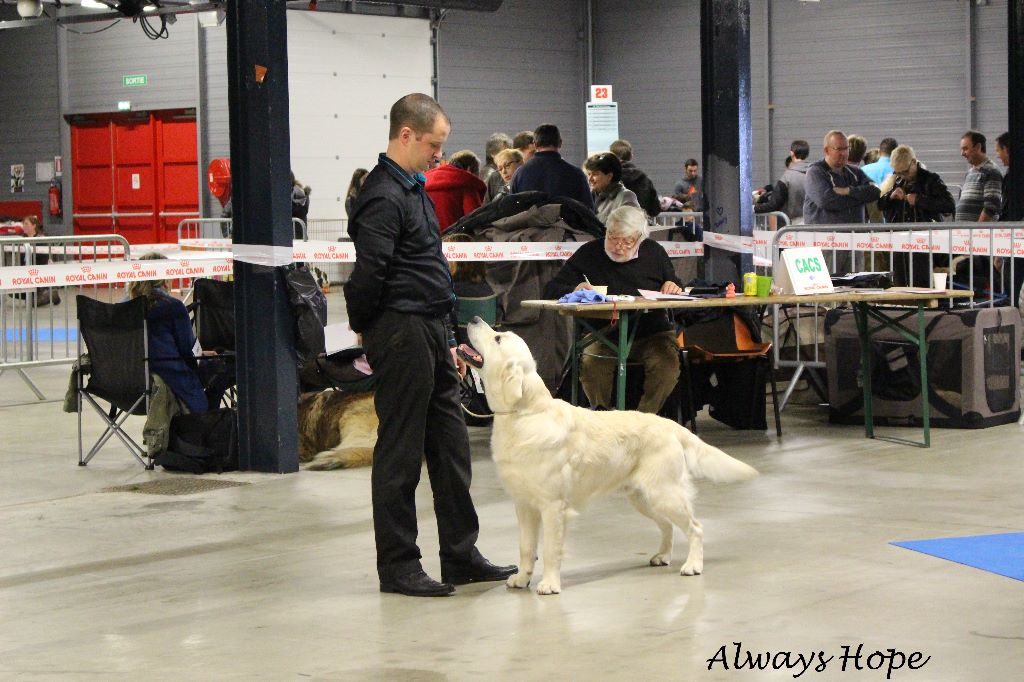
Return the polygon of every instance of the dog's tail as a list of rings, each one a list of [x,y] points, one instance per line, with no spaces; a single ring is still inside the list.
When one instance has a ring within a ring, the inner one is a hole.
[[[759,473],[756,469],[732,457],[721,450],[706,443],[684,428],[679,427],[679,438],[684,450],[687,467],[693,477],[707,479],[717,483],[725,483],[746,481],[757,477]]]

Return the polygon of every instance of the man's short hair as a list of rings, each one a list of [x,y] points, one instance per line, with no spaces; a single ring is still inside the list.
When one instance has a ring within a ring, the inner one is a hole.
[[[890,156],[890,162],[894,171],[898,168],[901,173],[910,166],[916,159],[914,151],[910,146],[904,144],[895,147]]]
[[[805,159],[808,157],[810,150],[809,144],[806,140],[798,139],[791,142],[790,150],[795,158],[800,160]]]
[[[1010,145],[1010,134],[1008,131],[1001,134],[996,138],[996,142],[997,146],[1005,149],[1009,149]]]
[[[480,168],[480,161],[476,154],[470,150],[466,149],[455,152],[449,159],[449,165],[459,168],[475,175],[479,174]]]
[[[488,138],[485,149],[486,161],[489,164],[493,163],[494,156],[500,151],[512,147],[513,141],[507,134],[500,132],[495,132]]]
[[[832,137],[837,135],[842,136],[845,138],[847,137],[843,131],[834,129],[827,132],[824,137],[823,144],[824,147],[828,147]]]
[[[884,137],[879,144],[879,152],[883,155],[891,155],[893,151],[898,147],[898,141],[891,137]]]
[[[533,131],[520,131],[513,139],[512,147],[521,151],[528,149],[530,145],[535,144],[535,137]]]
[[[962,135],[961,139],[969,138],[972,145],[981,145],[981,152],[986,152],[986,139],[985,135],[978,131],[973,130],[969,130]]]
[[[684,168],[687,167],[698,166],[699,164],[697,160],[693,158],[688,158],[684,163]]]
[[[591,172],[599,172],[612,175],[612,182],[617,182],[621,180],[622,172],[622,166],[618,156],[610,152],[600,152],[587,158],[584,164],[584,169]]]
[[[438,117],[443,117],[446,122],[450,123],[450,119],[438,103],[430,96],[420,93],[412,93],[401,98],[392,105],[389,116],[390,125],[389,134],[389,140],[398,138],[402,127],[408,127],[418,136],[431,132]]]
[[[554,147],[557,148],[561,147],[562,141],[558,127],[552,124],[542,124],[535,129],[534,133],[535,143],[538,148]]]
[[[643,210],[632,206],[624,205],[617,208],[610,213],[606,222],[606,235],[617,236],[627,238],[646,237],[648,233],[648,226],[646,215]]]
[[[613,154],[622,162],[628,162],[632,160],[632,146],[627,140],[619,139],[611,143],[609,150]]]

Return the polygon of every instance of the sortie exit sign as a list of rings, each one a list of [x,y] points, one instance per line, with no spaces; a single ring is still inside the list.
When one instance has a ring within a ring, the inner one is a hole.
[[[148,76],[143,74],[144,75],[127,75],[123,76],[123,87],[131,87],[144,86],[148,85]]]

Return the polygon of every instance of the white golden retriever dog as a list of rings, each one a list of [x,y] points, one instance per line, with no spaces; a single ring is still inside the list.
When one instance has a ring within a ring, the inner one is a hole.
[[[636,509],[656,523],[661,533],[661,546],[649,561],[652,566],[670,565],[673,546],[673,526],[677,526],[689,536],[689,551],[680,571],[682,575],[700,574],[703,569],[703,529],[692,512],[693,487],[690,476],[724,483],[747,480],[758,476],[758,471],[704,442],[676,422],[641,412],[593,411],[552,398],[536,370],[532,355],[526,343],[512,332],[497,332],[477,317],[467,326],[470,343],[483,359],[479,369],[488,401],[495,414],[491,444],[493,457],[506,489],[514,500],[520,531],[520,570],[506,581],[510,588],[528,587],[537,557],[539,525],[544,524],[544,573],[537,587],[538,594],[555,594],[561,591],[560,570],[568,514],[581,510],[590,499],[622,488]]]

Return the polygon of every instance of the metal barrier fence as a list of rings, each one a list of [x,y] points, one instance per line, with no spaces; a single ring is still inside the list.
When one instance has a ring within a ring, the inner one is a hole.
[[[309,240],[350,241],[347,231],[348,219],[308,219],[308,226]],[[350,263],[322,263],[315,266],[325,273],[330,283],[339,284],[347,281],[354,266]]]
[[[179,222],[177,230],[179,244],[182,239],[198,239],[231,238],[233,220],[229,218],[186,218]],[[306,222],[301,219],[293,217],[291,220],[296,233],[301,234],[301,240],[309,240]]]
[[[0,318],[4,331],[0,344],[0,377],[9,372],[18,375],[40,402],[48,399],[28,375],[28,370],[42,366],[73,363],[77,356],[77,319],[75,307],[75,294],[82,293],[112,301],[123,297],[123,288],[115,284],[91,284],[46,286],[47,278],[40,277],[41,286],[0,291]],[[91,235],[0,238],[0,250],[3,258],[0,273],[16,266],[130,260],[130,247],[126,239],[119,235]]]
[[[931,274],[938,267],[949,271],[949,287],[958,286],[986,291],[988,295],[980,304],[991,306],[1001,303],[1018,303],[1024,276],[1024,223],[951,223],[929,223],[822,225],[802,225],[782,228],[773,235],[770,246],[773,273],[779,272],[781,252],[785,247],[816,246],[831,254],[831,272],[859,265],[863,269],[893,273],[899,285],[931,286]],[[804,370],[809,370],[808,379],[823,400],[827,400],[827,388],[821,375],[825,367],[823,351],[825,313],[834,306],[795,305],[772,307],[771,325],[774,367],[794,369],[794,373],[781,401],[780,409],[785,407]],[[961,261],[959,281],[954,284],[954,275]],[[967,305],[974,307],[980,303],[972,299]]]

